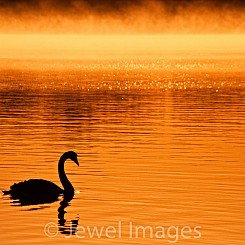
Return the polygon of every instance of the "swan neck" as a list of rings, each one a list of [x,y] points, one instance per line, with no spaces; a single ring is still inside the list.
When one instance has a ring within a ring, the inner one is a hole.
[[[69,192],[73,191],[74,193],[74,189],[71,183],[68,179],[65,173],[64,167],[65,161],[68,159],[63,155],[62,155],[59,161],[58,166],[58,171],[60,180],[65,192]]]

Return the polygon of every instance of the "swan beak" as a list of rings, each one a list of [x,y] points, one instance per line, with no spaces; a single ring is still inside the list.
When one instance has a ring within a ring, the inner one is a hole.
[[[77,159],[76,158],[74,162],[79,166],[79,163]]]

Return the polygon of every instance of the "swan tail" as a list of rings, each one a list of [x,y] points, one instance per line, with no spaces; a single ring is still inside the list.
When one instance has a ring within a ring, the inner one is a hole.
[[[10,189],[9,191],[5,190],[4,190],[2,191],[4,195],[12,194],[11,193]]]

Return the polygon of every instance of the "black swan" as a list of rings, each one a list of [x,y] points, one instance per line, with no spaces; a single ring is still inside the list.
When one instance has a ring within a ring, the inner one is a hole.
[[[56,201],[62,193],[67,200],[72,200],[74,193],[74,188],[68,179],[65,173],[64,168],[64,164],[67,159],[71,159],[73,161],[79,166],[76,153],[72,151],[68,151],[63,154],[60,158],[58,165],[58,171],[60,180],[64,190],[55,184],[49,181],[41,179],[30,179],[22,182],[16,183],[11,186],[9,191],[3,191],[4,194],[10,194],[12,199],[17,200],[16,203],[20,203],[20,205],[32,205],[46,203],[50,203]]]

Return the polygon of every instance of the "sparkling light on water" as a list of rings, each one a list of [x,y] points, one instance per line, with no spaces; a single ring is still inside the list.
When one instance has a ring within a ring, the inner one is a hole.
[[[188,90],[193,89],[198,90],[207,89],[217,92],[221,89],[227,89],[230,87],[234,87],[238,88],[242,86],[244,79],[244,65],[242,60],[236,59],[227,60],[217,59],[150,59],[143,60],[131,59],[127,60],[83,61],[57,61],[53,62],[40,60],[38,67],[32,66],[32,61],[25,61],[24,68],[20,71],[17,69],[13,70],[13,68],[23,64],[18,61],[3,70],[1,74],[1,80],[0,87],[7,89],[16,87],[21,88],[57,90],[82,90],[92,91],[96,90],[109,91],[126,91],[135,90],[142,91],[149,90],[148,92],[156,90],[160,91],[173,90]],[[218,74],[224,74],[226,78],[225,80],[219,78]],[[13,79],[10,83],[9,79],[11,76],[16,77],[18,74],[18,80]],[[8,78],[8,83],[4,82]]]

